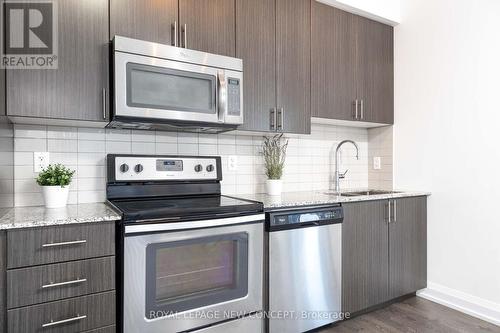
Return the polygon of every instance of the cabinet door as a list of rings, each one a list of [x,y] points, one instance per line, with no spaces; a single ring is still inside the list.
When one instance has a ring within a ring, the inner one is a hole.
[[[356,39],[355,22],[356,16],[346,12],[312,0],[312,20],[311,85],[311,98],[312,116],[331,119],[354,120],[356,92]]]
[[[310,88],[310,60],[311,4],[310,0],[276,0],[276,37],[277,47],[276,51],[277,57],[277,108],[282,108],[283,112],[277,122],[283,124],[282,132],[309,134],[311,129]]]
[[[103,89],[108,90],[109,27],[108,10],[108,0],[54,0],[58,9],[58,38],[59,42],[58,53],[58,69],[50,70],[7,70],[7,112],[9,116],[20,116],[97,121],[105,121],[104,113],[108,108],[103,101]]]
[[[179,13],[181,28],[181,45],[190,49],[198,50],[211,53],[225,55],[235,57],[235,0],[179,0]]]
[[[117,35],[170,45],[174,44],[174,24],[178,19],[178,0],[110,0],[110,37],[112,38]]]
[[[358,64],[357,69],[357,77],[358,89],[357,98],[363,101],[363,121],[391,124],[394,124],[394,82],[393,39],[393,27],[365,18],[356,16],[356,24],[358,32],[357,45],[358,50],[357,55]]]
[[[239,129],[255,131],[270,131],[270,112],[276,105],[276,69],[275,8],[275,0],[236,0],[236,57],[243,59],[244,73],[243,79],[244,113],[244,124]]]
[[[387,201],[370,201],[368,202],[350,203],[344,205],[344,218],[342,236],[342,311],[354,313],[384,302],[388,300],[388,225],[386,221],[387,209]]]
[[[390,281],[389,285],[390,297],[394,298],[405,295],[426,287],[427,275],[427,207],[427,197],[419,197],[417,198],[407,198],[394,200],[393,209],[393,221],[389,226],[389,243]]]

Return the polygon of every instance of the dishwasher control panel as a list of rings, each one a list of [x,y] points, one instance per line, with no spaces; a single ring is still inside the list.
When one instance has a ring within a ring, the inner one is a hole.
[[[297,228],[311,226],[317,226],[337,223],[341,223],[343,219],[343,208],[339,205],[334,207],[328,207],[312,209],[294,210],[269,213],[267,222],[270,230],[273,231]]]

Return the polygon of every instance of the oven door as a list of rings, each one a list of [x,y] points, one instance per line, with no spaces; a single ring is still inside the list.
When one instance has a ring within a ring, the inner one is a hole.
[[[151,119],[195,122],[218,123],[223,121],[224,110],[220,110],[219,105],[223,106],[227,104],[224,100],[227,94],[223,94],[226,84],[224,71],[210,67],[174,61],[119,52],[115,52],[114,59],[114,76],[115,116],[122,117],[132,117],[147,120]]]
[[[124,252],[123,325],[124,332],[173,333],[202,327],[262,310],[263,215],[251,216],[215,220],[188,222],[138,225],[125,228]],[[215,227],[197,229],[208,224]],[[173,227],[178,230],[165,230]]]

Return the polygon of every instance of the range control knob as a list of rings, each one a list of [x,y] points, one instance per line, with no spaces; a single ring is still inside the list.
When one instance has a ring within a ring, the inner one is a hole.
[[[120,171],[123,173],[127,172],[129,170],[129,166],[128,165],[124,163],[125,164],[121,164],[120,167]]]
[[[212,164],[208,165],[206,168],[207,172],[213,172],[215,168],[214,167]]]
[[[142,164],[137,164],[134,169],[136,173],[138,173],[142,172],[144,168]]]
[[[194,168],[195,172],[201,172],[203,170],[203,166],[200,164],[196,165]]]

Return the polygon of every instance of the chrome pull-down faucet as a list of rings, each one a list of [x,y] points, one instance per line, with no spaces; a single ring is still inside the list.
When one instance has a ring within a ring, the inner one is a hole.
[[[340,192],[340,179],[344,179],[348,171],[347,169],[344,173],[340,173],[339,160],[340,150],[341,146],[345,144],[346,143],[350,143],[354,145],[356,149],[356,159],[360,160],[359,159],[359,148],[357,144],[354,141],[350,140],[345,140],[341,142],[340,142],[337,147],[335,153],[335,191],[338,195]]]

